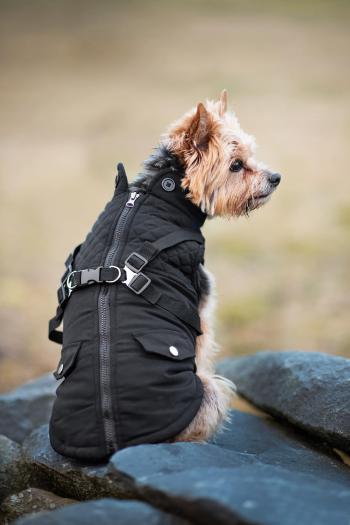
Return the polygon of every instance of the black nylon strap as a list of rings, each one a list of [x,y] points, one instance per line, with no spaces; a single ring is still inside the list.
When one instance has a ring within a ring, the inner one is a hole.
[[[85,269],[73,272],[69,280],[73,290],[84,286],[97,283],[98,284],[110,283],[115,282],[121,277],[121,270],[117,267],[111,266],[109,267],[99,267],[95,269]]]
[[[62,344],[63,340],[63,334],[62,332],[57,330],[61,323],[63,318],[63,308],[59,305],[56,310],[56,314],[49,322],[48,338],[52,341],[59,344]]]
[[[81,248],[82,244],[82,243],[75,247],[72,253],[70,254],[65,262],[65,265],[68,270],[73,268],[75,260],[76,257]]]
[[[200,232],[182,229],[179,229],[168,234],[153,242],[146,241],[137,252],[130,253],[125,262],[129,267],[135,271],[139,271],[143,268],[162,251],[185,241],[195,241],[199,243],[204,243],[204,238]]]
[[[65,262],[66,270],[63,275],[61,279],[61,283],[60,287],[57,292],[58,301],[58,305],[55,316],[49,321],[48,334],[48,339],[61,345],[63,341],[63,333],[57,330],[61,323],[63,318],[63,314],[65,305],[69,297],[68,290],[66,285],[66,281],[69,274],[72,270],[74,266],[75,259],[80,250],[82,244],[78,244],[74,249]]]
[[[125,261],[126,265],[141,276],[140,271],[142,269],[162,251],[185,241],[195,241],[200,243],[204,243],[204,238],[200,232],[182,229],[179,229],[162,237],[151,243],[146,241],[138,251],[130,254]],[[176,301],[161,293],[160,290],[152,286],[148,286],[139,294],[152,304],[160,306],[194,328],[200,336],[202,334],[200,322],[200,318],[197,311],[194,307],[186,306],[186,303]],[[132,290],[138,284],[134,281]],[[142,279],[139,279],[140,285],[142,287]]]
[[[202,335],[200,319],[197,310],[184,302],[177,301],[162,293],[159,288],[147,287],[140,295],[153,305],[157,305],[171,313],[181,320],[195,329],[198,335]]]
[[[60,287],[57,291],[58,302],[61,307],[65,303],[69,296],[69,291],[67,287],[67,278],[72,271],[74,266],[75,259],[81,248],[82,244],[78,244],[74,249],[72,253],[70,254],[65,262],[66,269],[61,279]]]
[[[193,327],[200,336],[202,333],[200,323],[200,319],[196,309],[193,307],[186,307],[186,303],[176,301],[161,293],[159,289],[151,286],[142,291],[140,295],[153,305],[157,305],[171,313],[181,320]],[[60,306],[58,306],[55,317],[49,321],[49,339],[61,345],[63,340],[62,334],[63,333],[57,330],[62,321],[64,309]],[[140,281],[141,285],[143,274],[138,274],[137,279],[133,286],[137,286],[136,282]],[[134,292],[133,288],[130,289]]]
[[[134,252],[127,257],[125,264],[135,272],[137,273],[161,252],[166,249],[182,242],[192,240],[200,243],[204,243],[204,238],[200,232],[182,229],[179,229],[170,233],[151,243],[147,241],[143,244],[138,252]],[[110,267],[101,267],[94,269],[86,269],[73,272],[70,278],[70,283],[73,290],[83,286],[95,283],[100,284],[111,282],[116,282],[118,277],[118,269],[112,266]],[[141,277],[138,282],[141,283]]]
[[[204,243],[204,238],[200,232],[182,229],[178,229],[153,242],[146,241],[137,252],[133,252],[126,259],[124,264],[137,274],[135,279],[129,288],[136,293],[141,295],[149,302],[165,309],[194,328],[200,336],[201,333],[200,320],[197,310],[192,307],[186,307],[185,303],[181,303],[161,294],[156,288],[147,286],[151,281],[139,271],[144,267],[162,251],[185,241],[195,241],[199,243]],[[62,345],[63,334],[57,330],[63,319],[64,308],[69,298],[70,292],[67,286],[67,280],[69,276],[71,291],[94,283],[101,284],[122,281],[126,278],[124,274],[120,275],[121,269],[114,267],[101,267],[94,269],[86,269],[78,271],[73,271],[75,258],[81,247],[80,243],[69,256],[65,264],[67,268],[62,278],[60,287],[57,292],[59,305],[55,316],[49,322],[49,339]],[[147,287],[143,289],[145,283]]]
[[[181,303],[170,298],[162,294],[156,304],[161,307],[173,314],[181,320],[193,327],[196,331],[198,335],[202,335],[201,327],[200,318],[197,311],[194,307],[187,307],[186,303]]]

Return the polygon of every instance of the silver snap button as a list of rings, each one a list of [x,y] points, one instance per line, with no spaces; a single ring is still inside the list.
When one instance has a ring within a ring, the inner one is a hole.
[[[162,181],[162,188],[166,191],[170,192],[174,190],[175,188],[175,183],[173,179],[171,178],[164,178]]]
[[[63,363],[61,363],[58,368],[57,370],[57,374],[61,374],[63,370],[64,366]]]
[[[175,356],[178,356],[179,354],[179,353],[178,349],[174,346],[170,346],[169,349],[170,353]]]

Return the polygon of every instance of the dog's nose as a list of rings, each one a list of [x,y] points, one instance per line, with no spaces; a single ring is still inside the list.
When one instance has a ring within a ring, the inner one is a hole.
[[[281,175],[278,173],[269,173],[268,178],[270,184],[276,187],[279,185],[281,179]]]

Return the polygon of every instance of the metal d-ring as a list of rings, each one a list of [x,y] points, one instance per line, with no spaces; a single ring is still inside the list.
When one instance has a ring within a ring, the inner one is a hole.
[[[108,267],[111,268],[116,268],[114,269],[118,270],[118,274],[116,278],[112,280],[107,280],[104,282],[108,283],[112,283],[116,282],[120,279],[121,275],[121,269],[119,267],[111,265],[111,266]]]
[[[73,274],[77,273],[77,271],[73,271],[67,276],[67,280],[66,281],[67,287],[70,291],[70,292],[77,287],[77,284],[76,284],[73,286],[71,282],[71,281]]]

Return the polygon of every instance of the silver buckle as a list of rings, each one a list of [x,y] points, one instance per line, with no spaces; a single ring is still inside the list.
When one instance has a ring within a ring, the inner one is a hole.
[[[136,273],[140,272],[143,268],[148,262],[148,260],[137,252],[132,252],[127,258],[125,261],[125,265],[134,272]],[[129,260],[132,256],[136,256],[137,258],[141,259],[142,263],[142,265],[138,268],[134,267],[129,261]]]
[[[138,295],[142,293],[149,285],[151,283],[151,279],[142,273],[133,271],[129,267],[125,265],[124,268],[125,273],[126,271],[126,278],[122,283],[127,285],[134,293]],[[139,289],[137,289],[133,288],[132,284],[133,284],[139,275],[146,279],[146,281],[144,285]]]
[[[121,269],[119,267],[111,265],[111,266],[108,267],[111,268],[116,268],[114,269],[118,270],[118,274],[116,278],[112,280],[107,280],[104,282],[109,283],[114,283],[118,281],[120,279],[121,275]]]

